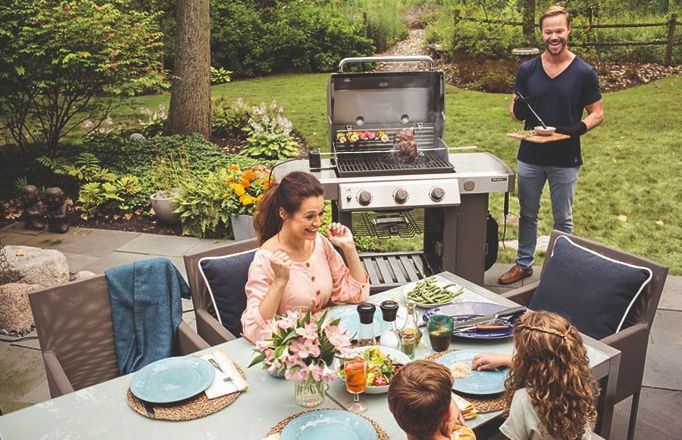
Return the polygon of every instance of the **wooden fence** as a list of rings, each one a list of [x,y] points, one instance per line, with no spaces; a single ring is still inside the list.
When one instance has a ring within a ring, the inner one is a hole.
[[[572,43],[571,46],[584,47],[605,47],[628,46],[665,45],[665,51],[664,64],[669,67],[672,63],[672,54],[673,46],[678,45],[682,45],[682,40],[675,40],[676,29],[678,25],[682,26],[674,16],[669,22],[655,23],[623,24],[597,24],[585,26],[574,25],[574,29],[588,29],[588,31],[595,29],[620,28],[655,27],[667,27],[667,40],[635,41],[611,42],[599,42],[595,41],[579,43]],[[460,17],[460,10],[455,10],[454,22],[455,28],[459,21],[468,21],[492,24],[523,27],[525,23],[490,19],[481,19],[469,17]],[[535,29],[540,25],[534,24]]]

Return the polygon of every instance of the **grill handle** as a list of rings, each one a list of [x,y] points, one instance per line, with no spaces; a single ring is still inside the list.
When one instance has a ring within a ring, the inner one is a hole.
[[[423,56],[394,56],[372,57],[351,57],[342,59],[339,64],[339,73],[343,73],[343,68],[345,64],[354,63],[383,62],[425,62],[429,63],[429,70],[432,71],[435,69],[433,60],[431,57],[422,55]]]

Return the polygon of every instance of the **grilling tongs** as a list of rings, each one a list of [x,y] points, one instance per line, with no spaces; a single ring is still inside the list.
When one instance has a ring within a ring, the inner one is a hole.
[[[512,316],[518,313],[525,312],[527,307],[520,306],[509,308],[493,314],[486,315],[479,317],[460,322],[453,325],[453,329],[458,329],[463,327],[467,327],[484,322],[490,321],[504,316]]]
[[[530,102],[518,91],[514,92],[518,97],[522,99],[539,122],[545,130],[547,128],[546,124],[544,122],[534,110],[530,104]]]

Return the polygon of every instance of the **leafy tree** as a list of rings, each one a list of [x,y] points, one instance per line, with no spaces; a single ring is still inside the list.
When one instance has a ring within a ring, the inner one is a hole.
[[[112,109],[126,98],[145,91],[156,90],[165,84],[161,65],[161,35],[157,30],[154,15],[127,9],[127,0],[117,0],[99,4],[92,0],[57,1],[53,0],[26,1],[22,0],[6,0],[0,7],[0,113],[12,138],[24,148],[32,143],[46,144],[51,157],[56,156],[60,140],[86,119],[94,120],[96,129]]]

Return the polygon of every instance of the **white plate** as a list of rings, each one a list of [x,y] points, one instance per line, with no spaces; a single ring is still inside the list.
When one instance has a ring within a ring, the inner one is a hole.
[[[357,347],[351,350],[354,353],[362,353],[369,349],[377,348],[378,347],[383,354],[389,356],[394,361],[403,364],[403,365],[408,363],[412,360],[404,353],[398,350],[389,347],[377,346],[364,346],[362,347]],[[368,386],[365,391],[365,393],[370,394],[380,394],[388,392],[389,385],[383,386]]]
[[[455,296],[455,297],[448,301],[437,303],[425,303],[414,301],[417,306],[419,307],[428,309],[442,306],[450,303],[460,295]],[[417,282],[404,285],[402,290],[404,295],[407,301],[407,294],[415,288],[418,282]],[[446,289],[453,292],[455,292],[462,288],[458,285],[453,285],[449,287]],[[437,286],[442,288],[451,283],[448,283],[440,281],[436,281],[433,283]]]

